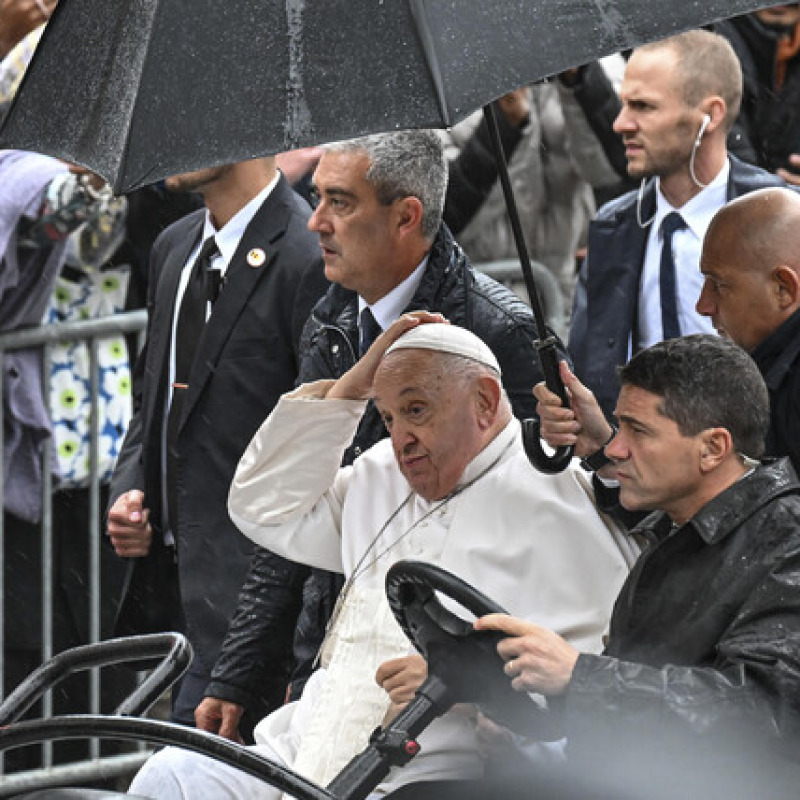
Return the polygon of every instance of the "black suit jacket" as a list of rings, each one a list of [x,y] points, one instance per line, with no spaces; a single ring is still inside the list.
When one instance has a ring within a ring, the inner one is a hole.
[[[147,343],[139,361],[136,409],[112,479],[110,503],[129,489],[143,489],[155,536],[149,557],[133,559],[125,599],[117,622],[120,633],[185,627],[201,669],[210,672],[234,611],[253,546],[234,526],[227,513],[227,495],[236,466],[251,437],[283,393],[292,389],[297,377],[300,333],[311,309],[327,288],[317,237],[306,230],[309,209],[282,177],[246,230],[228,269],[224,287],[203,332],[190,378],[178,438],[180,463],[177,487],[178,522],[174,533],[177,544],[180,597],[177,601],[174,573],[162,540],[162,449],[172,322],[181,271],[202,233],[204,211],[195,212],[167,228],[153,246],[149,281]],[[257,247],[267,256],[260,267],[249,264],[246,255]]]

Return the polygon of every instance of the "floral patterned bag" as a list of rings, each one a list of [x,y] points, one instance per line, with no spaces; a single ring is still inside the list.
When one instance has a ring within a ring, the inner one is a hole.
[[[55,453],[58,466],[57,488],[79,488],[88,486],[90,471],[91,389],[90,382],[90,347],[88,341],[61,342],[52,347],[49,395]],[[95,263],[104,261],[112,249],[105,238],[102,254],[98,249],[96,240],[91,240],[92,226],[85,226],[70,236],[66,263],[57,279],[43,322],[47,324],[100,318],[123,312],[129,280],[128,265],[100,268]],[[124,335],[102,338],[98,343],[99,389],[99,472],[101,483],[109,482],[132,412],[131,377],[129,355]],[[122,230],[123,210],[107,207],[98,224]],[[119,238],[110,229],[102,231],[114,241],[114,250]]]

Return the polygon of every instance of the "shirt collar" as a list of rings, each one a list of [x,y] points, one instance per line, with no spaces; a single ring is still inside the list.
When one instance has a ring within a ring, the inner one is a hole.
[[[510,446],[514,440],[520,433],[520,424],[518,420],[512,417],[508,424],[487,444],[481,452],[477,454],[464,470],[457,484],[457,488],[461,488],[477,479],[504,456],[506,452],[510,450]]]
[[[380,326],[382,330],[386,330],[395,320],[401,316],[410,303],[420,283],[430,256],[426,254],[422,261],[407,278],[390,292],[375,303],[370,305],[360,296],[358,296],[358,307],[359,317],[364,308],[369,307],[375,319]]]
[[[276,175],[268,185],[244,206],[218,231],[214,226],[210,217],[210,213],[206,210],[202,241],[204,241],[210,236],[214,236],[222,259],[226,266],[230,263],[249,224],[275,187],[280,179],[280,174],[276,170]]]
[[[664,218],[673,211],[678,211],[689,229],[702,241],[713,216],[726,201],[727,197],[727,188],[730,172],[730,162],[727,158],[722,168],[712,181],[697,194],[681,207],[677,209],[672,206],[662,192],[659,179],[657,180],[656,203],[656,212],[653,224],[653,230],[659,232]]]
[[[761,465],[749,470],[733,483],[709,501],[682,527],[691,526],[707,545],[713,545],[725,539],[753,514],[756,509],[764,506],[771,498],[780,495],[787,487],[797,483],[793,471],[785,469],[789,459],[784,459],[765,465]]]

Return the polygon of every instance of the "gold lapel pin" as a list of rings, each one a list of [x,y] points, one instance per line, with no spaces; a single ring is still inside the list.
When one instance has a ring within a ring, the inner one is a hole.
[[[266,257],[265,251],[259,248],[253,248],[247,255],[247,262],[251,267],[256,268],[260,267],[265,263]]]

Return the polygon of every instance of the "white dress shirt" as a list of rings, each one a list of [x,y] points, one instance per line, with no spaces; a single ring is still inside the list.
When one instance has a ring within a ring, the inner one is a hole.
[[[384,332],[405,311],[417,290],[427,265],[429,256],[426,255],[415,270],[401,283],[371,306],[359,295],[358,304],[359,320],[363,309],[369,307],[376,321]]]
[[[727,186],[731,163],[726,159],[724,166],[709,184],[680,208],[674,208],[663,195],[659,180],[656,193],[656,212],[652,222],[646,248],[638,301],[639,338],[637,349],[649,347],[663,339],[660,287],[660,263],[663,240],[661,226],[666,215],[677,210],[687,226],[673,234],[672,244],[676,273],[676,288],[679,324],[682,335],[697,333],[715,333],[709,318],[700,315],[694,310],[704,281],[699,266],[702,243],[713,216],[727,201]]]

